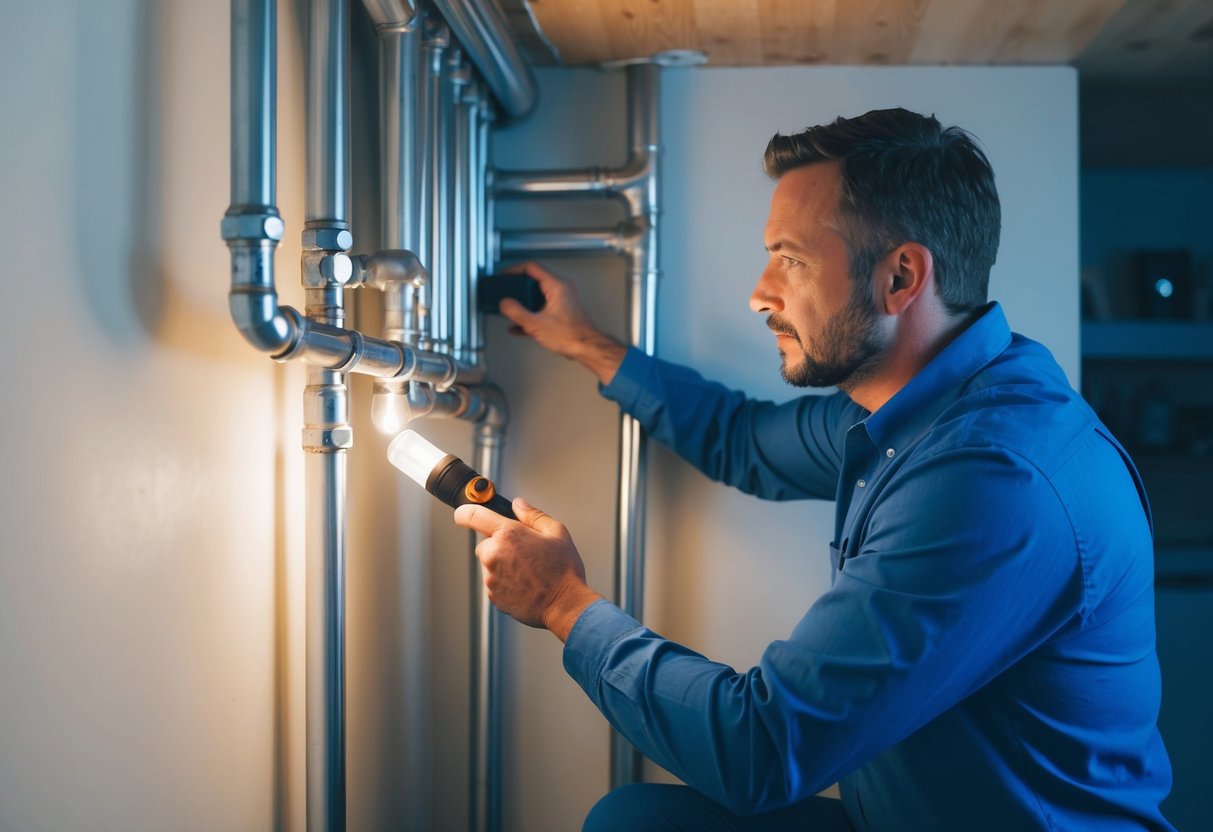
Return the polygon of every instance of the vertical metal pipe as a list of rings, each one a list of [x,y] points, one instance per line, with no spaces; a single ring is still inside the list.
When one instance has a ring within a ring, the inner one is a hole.
[[[346,513],[347,450],[352,444],[344,373],[315,367],[309,368],[304,400],[304,431],[306,511],[307,655],[307,829],[340,832],[345,828],[344,621],[344,570],[346,551]],[[308,317],[335,327],[344,325],[343,283],[323,277],[321,259],[345,252],[352,242],[347,228],[349,171],[348,16],[347,0],[310,0],[306,61],[307,149],[308,170],[303,265]]]
[[[276,144],[276,4],[272,0],[233,0],[231,7],[231,157],[231,214],[239,209],[276,212],[276,175],[274,163]]]
[[[452,354],[465,363],[470,363],[468,351],[468,325],[472,311],[469,301],[469,266],[467,242],[469,231],[467,210],[471,197],[470,144],[470,109],[465,100],[470,82],[470,68],[457,51],[452,50],[448,59],[448,76],[447,89],[451,123],[449,158],[451,172],[447,219],[448,232],[447,245]]]
[[[449,329],[447,325],[448,299],[448,266],[445,254],[448,175],[447,124],[444,90],[445,55],[449,45],[449,32],[441,21],[427,19],[424,45],[426,69],[426,129],[427,133],[426,156],[423,162],[426,171],[423,213],[427,215],[426,229],[428,233],[427,260],[423,260],[429,269],[431,279],[428,299],[429,333],[433,349],[441,352],[449,349]]]
[[[475,557],[476,534],[472,533],[470,539],[473,569],[471,587],[472,622],[472,709],[470,725],[470,763],[469,828],[474,832],[498,832],[501,828],[501,615],[488,599],[481,567]],[[472,466],[494,482],[500,482],[500,461],[504,438],[504,427],[489,420],[484,420],[476,424]]]
[[[348,12],[346,0],[311,0],[308,25],[307,100],[307,161],[306,216],[308,221],[329,220],[335,224],[347,222],[349,154],[348,138],[349,129],[348,76],[345,58],[349,43]]]
[[[337,832],[345,829],[344,659],[344,571],[346,544],[346,518],[347,450],[353,437],[348,427],[333,427],[346,421],[345,383],[341,374],[318,367],[308,367],[305,397],[306,628],[307,830]]]
[[[658,127],[659,99],[659,69],[655,64],[647,63],[627,67],[629,145],[633,156],[649,160],[640,200],[633,207],[633,220],[644,224],[646,233],[629,258],[629,337],[631,344],[650,354],[654,353],[656,342],[655,322],[657,281],[659,277],[657,228],[660,209],[658,186],[660,152]],[[638,421],[624,414],[620,419],[618,517],[616,567],[616,583],[619,607],[639,619],[643,616],[644,596],[644,550],[646,519],[647,464],[647,438]],[[639,781],[642,761],[639,752],[620,734],[612,731],[611,754],[611,788]]]
[[[417,87],[420,69],[420,27],[411,9],[398,8],[377,28],[380,47],[380,157],[382,177],[381,208],[381,232],[384,248],[416,251],[419,234],[418,153],[419,131]],[[394,280],[384,291],[383,305],[384,317],[383,338],[417,345],[422,337],[417,330],[415,309],[420,300],[420,287]],[[372,412],[380,429],[388,430],[404,424],[408,417],[406,382],[375,381]]]

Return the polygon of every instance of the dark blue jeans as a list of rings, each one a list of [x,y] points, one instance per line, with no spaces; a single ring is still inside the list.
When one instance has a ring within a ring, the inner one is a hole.
[[[686,786],[642,783],[622,787],[607,794],[593,808],[585,820],[582,832],[853,832],[839,800],[815,797],[773,812],[744,817],[737,815]]]

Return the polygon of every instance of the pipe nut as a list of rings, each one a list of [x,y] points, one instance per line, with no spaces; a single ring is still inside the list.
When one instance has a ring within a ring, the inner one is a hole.
[[[277,214],[263,213],[226,214],[221,221],[221,235],[224,240],[269,240],[278,241],[282,239],[285,229],[283,221]]]
[[[321,227],[319,228],[307,228],[302,233],[302,245],[304,249],[332,251],[348,251],[353,245],[352,233],[348,229],[333,227]]]

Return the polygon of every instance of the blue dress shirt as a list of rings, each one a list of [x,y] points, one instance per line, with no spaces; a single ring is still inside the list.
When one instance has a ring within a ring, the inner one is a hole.
[[[1158,809],[1170,789],[1171,770],[1156,724],[1161,684],[1154,643],[1152,531],[1148,503],[1133,462],[1070,385],[1046,348],[1010,331],[1000,306],[994,304],[880,409],[871,415],[843,395],[802,396],[783,404],[753,401],[682,368],[631,350],[604,394],[708,476],[767,499],[835,499],[832,588],[813,603],[787,638],[768,645],[757,667],[740,673],[655,634],[603,600],[583,612],[564,647],[564,666],[614,726],[644,753],[704,794],[742,815],[767,811],[805,799],[838,781],[847,816],[858,830],[1069,830],[1172,829]]]

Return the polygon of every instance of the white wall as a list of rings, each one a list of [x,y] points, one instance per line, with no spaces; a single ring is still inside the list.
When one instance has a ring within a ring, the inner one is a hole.
[[[764,261],[761,236],[772,185],[760,171],[761,154],[770,135],[894,104],[936,114],[946,124],[960,124],[980,138],[995,168],[1003,207],[1002,243],[990,294],[1003,303],[1014,328],[1050,345],[1073,380],[1078,370],[1077,156],[1075,74],[1069,69],[683,69],[665,73],[661,114],[666,155],[658,352],[758,396],[784,399],[796,394],[779,379],[777,354],[761,318],[747,310],[747,299]],[[662,449],[655,448],[650,480],[647,620],[662,633],[741,669],[753,665],[769,641],[782,637],[828,584],[824,546],[831,535],[833,510],[829,503],[764,504],[709,482]],[[497,323],[490,329],[492,373],[508,390],[514,415],[505,488],[526,497],[567,524],[585,557],[592,585],[610,593],[612,581],[615,416],[584,372],[508,336]],[[549,634],[510,627],[506,801],[509,830],[573,829],[607,786],[607,728],[560,668],[560,646]],[[504,169],[617,163],[623,151],[622,90],[618,78],[590,71],[542,72],[540,111],[497,135],[496,164]],[[600,322],[617,334],[623,332],[623,269],[613,262],[563,262],[551,264],[576,281]],[[546,209],[547,222],[595,221],[610,209]],[[535,207],[502,211],[501,224],[510,227],[545,219]],[[452,795],[438,795],[447,811],[458,811]],[[435,517],[438,546],[446,532]]]

